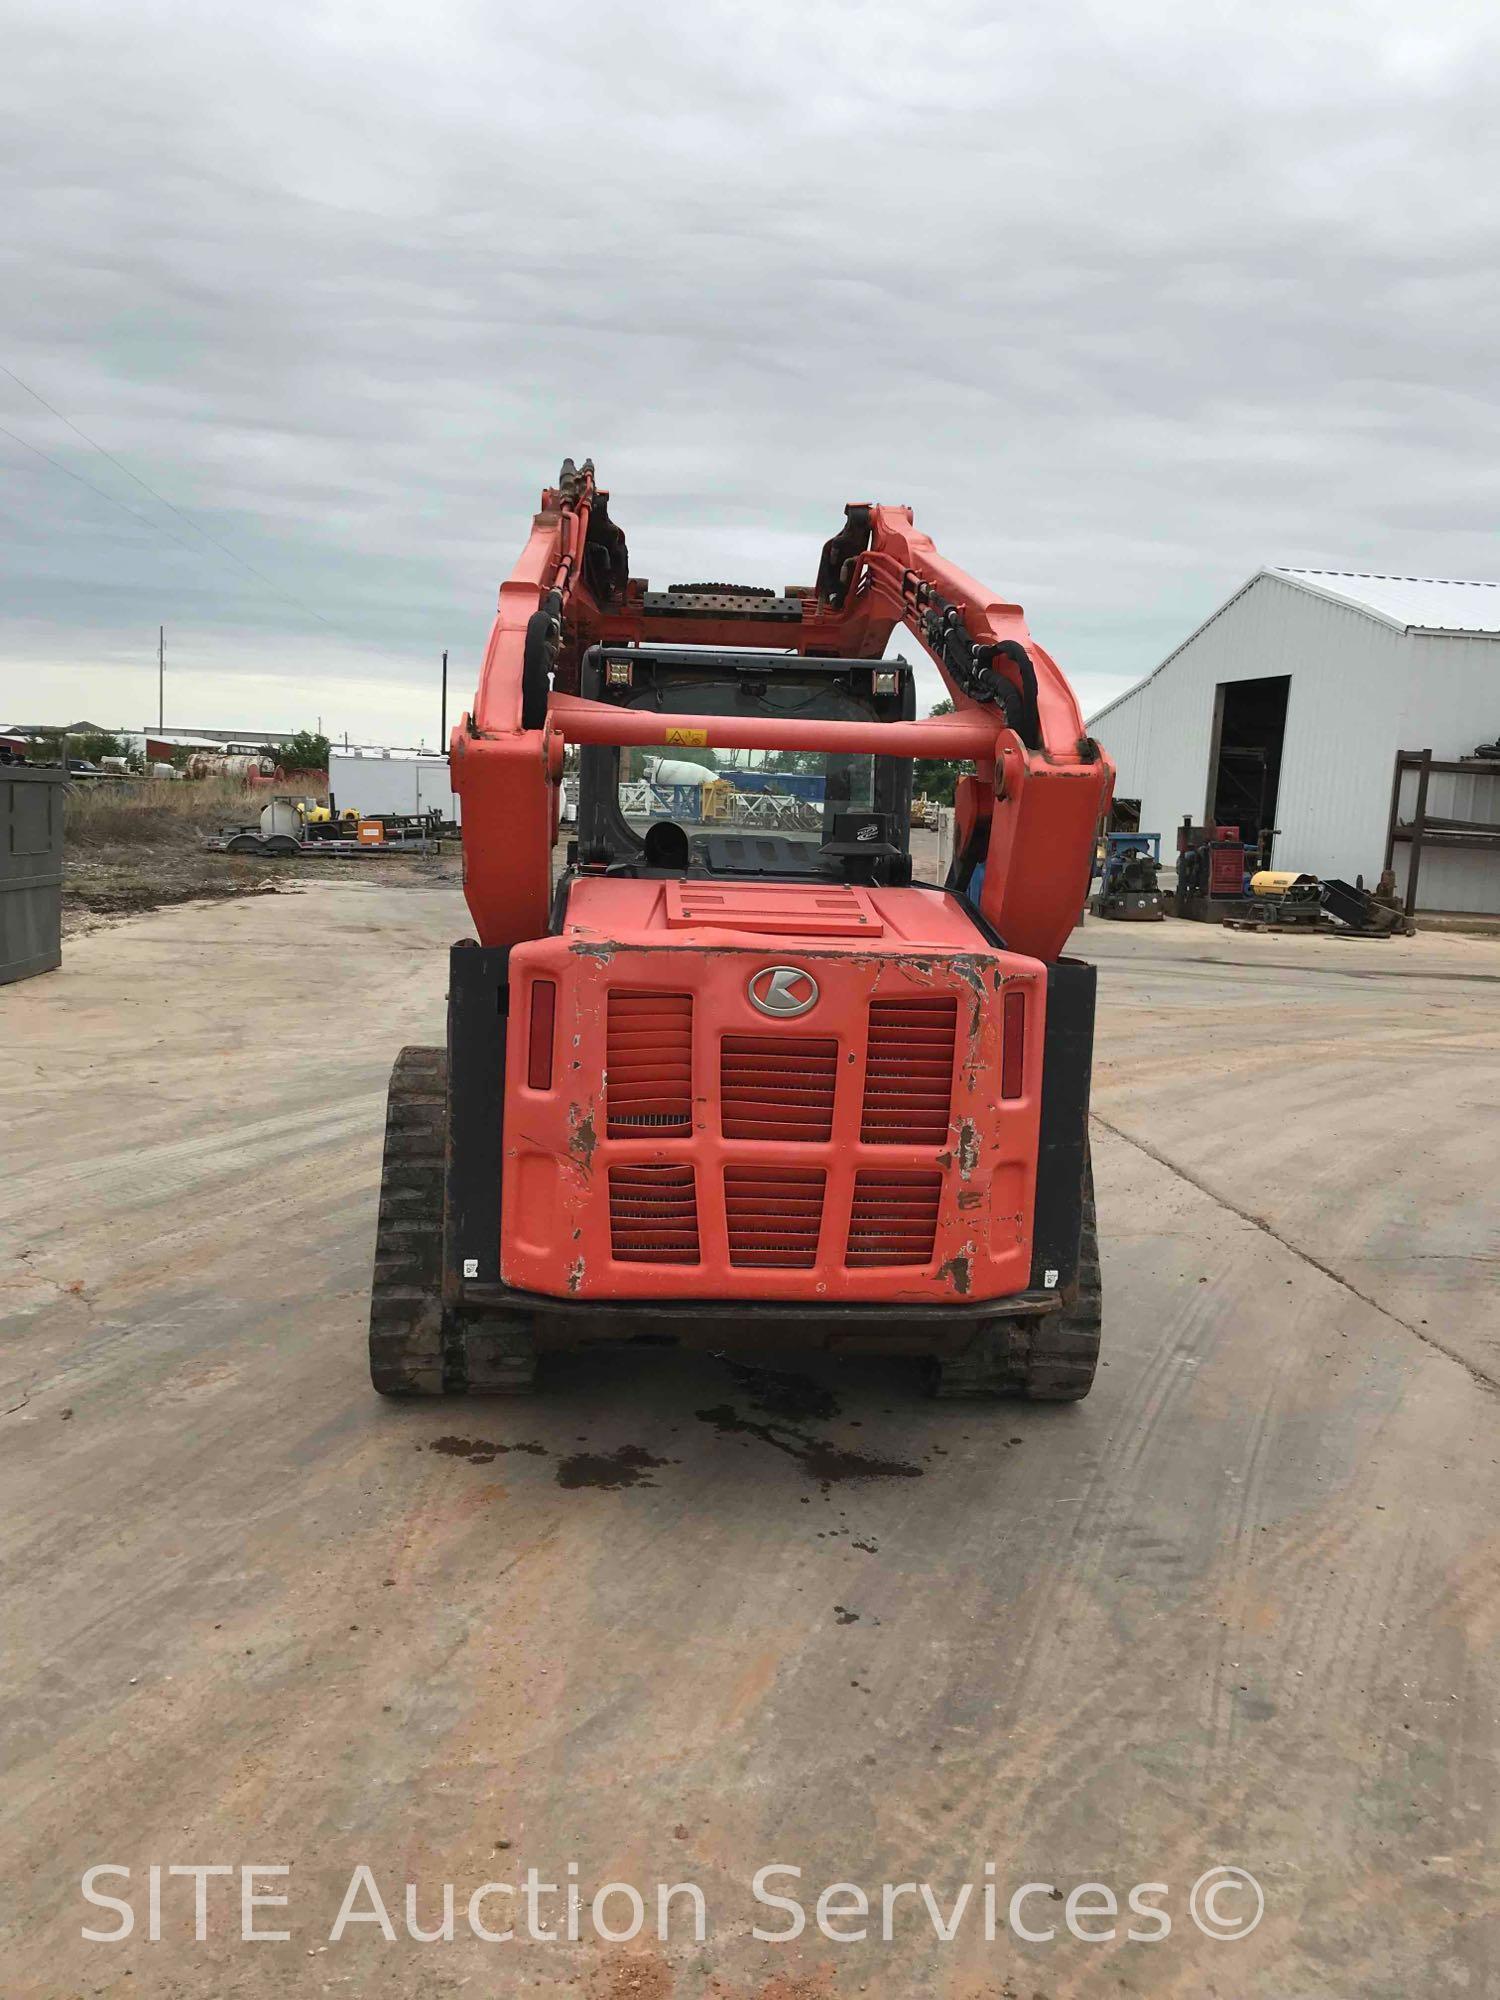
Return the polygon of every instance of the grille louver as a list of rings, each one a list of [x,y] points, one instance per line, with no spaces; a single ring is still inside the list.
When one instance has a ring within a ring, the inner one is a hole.
[[[608,1138],[648,1137],[653,1139],[690,1136],[692,1129],[692,1000],[689,994],[611,990],[608,997],[606,1044],[606,1126]]]
[[[690,1166],[643,1164],[611,1167],[609,1177],[611,1252],[615,1261],[679,1263],[698,1263],[700,1256],[694,1172]]]
[[[721,1112],[725,1138],[817,1143],[829,1141],[832,1131],[838,1043],[833,1037],[726,1035],[721,1043]]]
[[[942,1185],[940,1172],[871,1169],[857,1173],[851,1211],[845,1262],[850,1269],[892,1265],[926,1265],[933,1255]]]
[[[948,1135],[957,1020],[957,997],[914,996],[870,1002],[861,1138],[867,1144],[941,1145]]]
[[[816,1262],[826,1180],[823,1170],[729,1165],[724,1171],[724,1197],[730,1261],[732,1265],[807,1269]]]

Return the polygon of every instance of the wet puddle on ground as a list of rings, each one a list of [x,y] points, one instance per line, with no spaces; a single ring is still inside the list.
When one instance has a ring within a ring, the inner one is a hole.
[[[695,1416],[722,1437],[761,1443],[791,1459],[826,1494],[835,1483],[884,1479],[909,1479],[923,1476],[923,1466],[820,1436],[806,1426],[834,1422],[841,1414],[839,1403],[828,1387],[795,1373],[725,1362],[727,1372],[753,1416],[728,1401],[696,1411]],[[626,1444],[603,1450],[584,1449],[556,1456],[555,1480],[563,1489],[612,1491],[657,1484],[650,1474],[678,1461],[656,1456],[640,1445]],[[454,1434],[431,1440],[427,1449],[483,1466],[510,1452],[552,1458],[553,1450],[537,1441],[500,1441]]]

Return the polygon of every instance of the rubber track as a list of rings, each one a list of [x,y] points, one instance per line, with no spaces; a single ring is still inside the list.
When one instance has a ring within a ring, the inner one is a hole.
[[[1063,1310],[1025,1321],[998,1317],[980,1329],[965,1352],[935,1365],[932,1381],[933,1393],[941,1399],[965,1399],[1017,1394],[1032,1400],[1063,1401],[1080,1400],[1090,1392],[1097,1365],[1102,1327],[1102,1286],[1091,1159],[1085,1159],[1078,1283],[1075,1301]]]
[[[370,1312],[369,1345],[371,1381],[380,1393],[390,1396],[439,1395],[445,1390],[442,1299],[443,1176],[446,1111],[446,1053],[440,1049],[409,1045],[398,1054],[389,1085]]]
[[[1077,1296],[1068,1310],[1033,1321],[1022,1394],[1030,1399],[1055,1401],[1078,1400],[1088,1394],[1096,1373],[1102,1330],[1102,1280],[1091,1160],[1085,1164]]]
[[[398,1054],[390,1082],[371,1300],[369,1345],[371,1381],[382,1395],[402,1397],[436,1395],[452,1390],[494,1395],[524,1393],[532,1387],[536,1368],[535,1344],[529,1326],[517,1315],[489,1314],[477,1319],[446,1315],[442,1305],[444,1176],[447,1112],[447,1056],[443,1049],[409,1046]]]

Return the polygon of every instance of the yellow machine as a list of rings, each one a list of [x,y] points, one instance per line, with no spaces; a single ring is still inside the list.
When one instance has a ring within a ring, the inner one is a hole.
[[[1314,930],[1325,927],[1322,909],[1322,883],[1316,875],[1290,870],[1259,870],[1250,879],[1251,903],[1240,922],[1242,928]]]
[[[1315,900],[1320,885],[1317,877],[1309,874],[1284,870],[1261,870],[1252,875],[1250,885],[1252,895],[1256,897],[1279,899],[1294,897],[1298,900]]]
[[[324,825],[332,822],[334,815],[328,804],[308,799],[296,801],[297,811],[305,825]],[[340,810],[337,817],[341,823],[346,825],[359,822],[360,815],[355,809],[347,807]]]
[[[701,811],[704,822],[721,820],[727,817],[729,810],[729,802],[735,791],[733,783],[727,778],[718,777],[703,782]]]

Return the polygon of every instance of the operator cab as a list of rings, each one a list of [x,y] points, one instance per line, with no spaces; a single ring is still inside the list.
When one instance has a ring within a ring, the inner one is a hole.
[[[662,715],[662,740],[654,747],[584,746],[579,757],[578,838],[569,859],[586,871],[671,879],[756,877],[901,887],[911,881],[909,838],[912,767],[910,758],[799,750],[712,752],[689,729],[673,728],[673,716],[777,717],[791,720],[910,721],[915,713],[914,676],[906,660],[867,660],[708,649],[595,646],[582,661],[580,693],[591,699]]]

